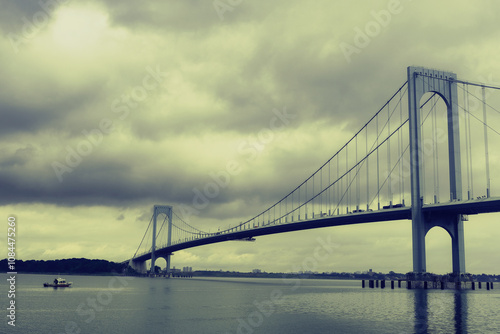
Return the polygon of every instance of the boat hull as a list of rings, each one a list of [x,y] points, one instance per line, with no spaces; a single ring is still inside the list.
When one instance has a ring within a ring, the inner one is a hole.
[[[59,284],[48,283],[44,283],[44,287],[52,287],[56,288],[61,287],[70,287],[71,285],[71,283]]]

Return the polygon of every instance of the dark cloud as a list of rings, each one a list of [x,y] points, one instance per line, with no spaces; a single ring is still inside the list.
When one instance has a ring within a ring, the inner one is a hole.
[[[0,136],[6,136],[37,133],[43,131],[51,131],[66,136],[81,136],[83,130],[89,131],[99,126],[100,121],[110,108],[99,99],[103,99],[101,86],[94,83],[75,91],[61,87],[55,86],[41,99],[34,101],[40,96],[39,92],[25,92],[20,96],[7,97],[0,104],[0,116],[2,120],[0,124]]]
[[[203,37],[222,27],[227,28],[240,25],[263,23],[270,18],[278,17],[291,8],[293,9],[296,5],[285,0],[277,0],[272,3],[262,2],[249,2],[243,1],[239,2],[221,1],[188,0],[180,2],[173,0],[169,0],[158,3],[148,2],[138,5],[135,1],[127,0],[118,2],[110,0],[96,0],[106,6],[114,24],[134,29],[155,30],[159,29],[168,32],[182,33],[179,38],[187,37],[183,34],[193,34]],[[310,8],[318,7],[322,5],[310,5]]]
[[[24,28],[28,25],[29,27],[35,23],[34,17],[36,13],[36,19],[42,19],[43,17],[47,17],[53,14],[61,4],[63,4],[68,0],[56,0],[36,1],[22,0],[18,1],[0,0],[0,6],[2,9],[0,12],[0,28],[7,34],[17,34],[22,33]],[[30,32],[31,28],[28,27],[27,31]]]
[[[3,168],[13,168],[11,167],[21,168],[25,165],[30,162],[36,150],[30,143],[27,147],[17,149],[14,154],[10,155],[3,149],[2,156],[0,162],[0,166],[3,170]]]
[[[125,206],[137,203],[156,202],[174,202],[178,203],[191,202],[194,195],[192,189],[196,187],[203,189],[204,184],[210,181],[203,176],[184,175],[180,169],[166,167],[163,171],[157,166],[158,173],[149,173],[147,168],[141,168],[141,162],[136,160],[129,154],[130,160],[123,160],[122,156],[118,154],[117,159],[103,157],[98,151],[94,156],[82,157],[82,162],[77,166],[73,168],[68,165],[64,156],[59,161],[63,169],[59,169],[62,181],[60,183],[52,166],[53,161],[38,158],[32,153],[36,150],[29,146],[23,149],[16,150],[13,154],[5,154],[0,162],[0,182],[2,186],[0,192],[0,198],[3,204],[10,204],[18,202],[29,203],[52,203],[65,206],[84,205],[98,205]],[[69,154],[71,161],[78,161],[74,154]],[[223,195],[213,202],[224,201]]]
[[[134,29],[163,29],[168,31],[185,32],[196,31],[202,33],[208,33],[209,27],[215,24],[221,24],[211,2],[199,0],[191,0],[179,2],[170,0],[157,3],[151,1],[140,3],[132,1],[119,1],[121,2],[101,0],[101,2],[106,5],[114,23]]]

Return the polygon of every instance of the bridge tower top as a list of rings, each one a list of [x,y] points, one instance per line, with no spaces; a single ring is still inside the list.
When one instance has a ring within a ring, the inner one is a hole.
[[[172,206],[164,205],[154,205],[154,214],[157,215],[163,213],[167,215],[167,216],[171,214],[172,208]]]
[[[412,205],[421,205],[421,190],[420,173],[422,166],[422,146],[420,112],[420,101],[424,95],[429,92],[433,92],[439,95],[447,105],[448,132],[449,166],[450,188],[450,201],[462,199],[461,165],[460,148],[458,106],[458,92],[456,80],[457,76],[455,73],[430,69],[419,67],[410,66],[408,69],[408,85],[409,113],[410,139],[410,148],[412,163]]]

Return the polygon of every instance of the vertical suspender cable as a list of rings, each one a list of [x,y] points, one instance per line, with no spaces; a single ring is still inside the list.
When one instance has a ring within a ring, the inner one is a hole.
[[[467,196],[469,201],[471,198],[471,187],[470,180],[469,159],[469,148],[468,141],[469,143],[468,134],[468,108],[467,104],[468,92],[468,88],[464,82],[463,86],[464,96],[463,95],[464,101],[464,120],[465,136],[466,158],[466,163],[467,185]]]
[[[356,175],[355,173],[356,181],[356,210],[359,210],[360,200],[360,180],[359,170],[360,166],[358,165],[356,168]],[[358,136],[357,134],[355,145],[356,145],[355,152],[356,157],[355,158],[355,162],[357,165],[358,161]]]
[[[320,193],[320,216],[322,215],[323,209],[323,191],[322,193],[323,185],[323,168],[321,168],[320,179],[320,185],[319,189]]]
[[[402,186],[404,178],[403,176],[402,161],[405,160],[401,157],[402,153],[402,127],[398,132],[398,154],[400,157],[398,164],[399,164],[398,168],[399,172],[399,180],[398,184],[399,188],[399,203],[404,205],[403,198],[403,191]],[[401,125],[402,123],[402,99],[401,92],[400,90],[399,96],[400,122]]]
[[[349,196],[350,188],[350,173],[347,173],[346,178],[346,190],[347,194],[346,209],[346,213],[349,213],[349,208],[350,200]],[[348,144],[346,147],[346,172],[349,170],[348,165]]]
[[[377,146],[376,148],[377,152],[376,156],[377,162],[377,196],[378,206],[378,210],[380,210],[380,177],[379,172],[380,168],[379,157],[379,132],[378,119],[378,115],[377,113],[376,121],[377,139],[376,137]]]
[[[366,190],[367,204],[366,208],[368,212],[369,208],[369,202],[370,204],[369,197],[369,166],[368,147],[368,124],[365,129],[366,129],[366,138],[365,149],[367,158],[366,159],[366,185],[367,189]]]
[[[328,214],[330,217],[331,213],[331,192],[333,191],[333,187],[330,187],[331,183],[331,159],[328,164],[328,183],[329,187],[327,197],[327,203],[326,207],[328,208]]]
[[[434,132],[434,137],[436,156],[436,178],[437,182],[436,183],[436,193],[437,201],[439,202],[440,200],[439,195],[440,191],[439,180],[440,180],[439,175],[439,159],[438,148],[437,129],[437,109],[438,108],[434,109],[434,115],[436,119],[435,123],[436,125],[436,129]],[[434,104],[433,102],[433,108],[435,108],[437,102],[438,97],[434,94],[436,101]]]
[[[312,181],[312,197],[311,195],[312,201],[311,200],[312,207],[312,218],[314,218],[315,212],[315,202],[315,175],[317,174],[313,174]]]
[[[315,203],[316,196],[314,196],[315,192],[314,194],[314,189],[315,185],[314,184],[316,183],[314,179],[316,177],[316,173],[314,173],[313,176],[313,185],[311,199],[312,197],[311,205],[312,203],[312,216],[314,219],[314,215],[315,209],[313,208],[317,205],[317,201],[316,200],[316,205],[315,205],[314,201]]]
[[[472,159],[472,148],[471,144],[472,140],[471,134],[470,121],[469,101],[468,84],[467,87],[467,122],[468,130],[467,128],[468,133],[469,143],[469,161],[470,167],[469,165],[470,177],[470,197],[472,198],[474,197],[473,186],[473,182]]]
[[[305,218],[303,219],[307,220],[308,216],[308,205],[307,201],[308,195],[307,186],[308,182],[306,180],[305,187],[305,195],[304,199],[305,209]]]
[[[336,184],[337,194],[336,198],[337,204],[337,216],[340,212],[340,204],[341,206],[340,197],[340,192],[341,180],[339,180],[339,158],[340,154],[337,154],[337,171]]]
[[[391,119],[389,104],[390,104],[388,101],[387,106],[388,113],[387,128],[388,133],[387,148],[387,167],[388,173],[391,173],[392,168],[391,163],[391,150],[390,143],[391,139],[390,136],[391,132],[390,127],[390,117]],[[392,175],[388,175],[388,194],[389,206],[392,207],[392,180]]]
[[[323,190],[323,168],[321,169],[320,180],[320,189],[319,187],[321,194],[321,200],[320,213],[322,216],[323,210],[323,200],[324,194],[322,190]]]
[[[485,98],[486,100],[485,88],[486,87],[482,86],[482,91],[483,111],[484,133],[485,152],[486,174],[486,195],[489,199],[490,195],[490,180],[489,161],[488,142],[487,125],[486,104]]]
[[[288,221],[289,216],[293,217],[294,212],[293,201],[293,196],[294,192],[292,192],[287,198],[287,200],[285,206],[286,207],[285,211],[287,215],[286,214],[285,222],[289,222]],[[288,197],[290,197],[291,195],[291,208],[292,209],[288,210]],[[292,214],[289,214],[290,213]]]

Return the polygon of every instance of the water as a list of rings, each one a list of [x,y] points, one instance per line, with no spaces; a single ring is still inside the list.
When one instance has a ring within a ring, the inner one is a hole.
[[[490,291],[482,290],[457,292],[449,290],[362,289],[359,281],[323,280],[232,278],[157,279],[90,276],[64,276],[75,285],[70,288],[43,288],[41,283],[53,281],[54,276],[40,275],[18,275],[16,285],[16,327],[7,325],[8,289],[5,273],[0,284],[1,303],[4,313],[0,333],[177,333],[404,333],[500,333],[500,284]]]

